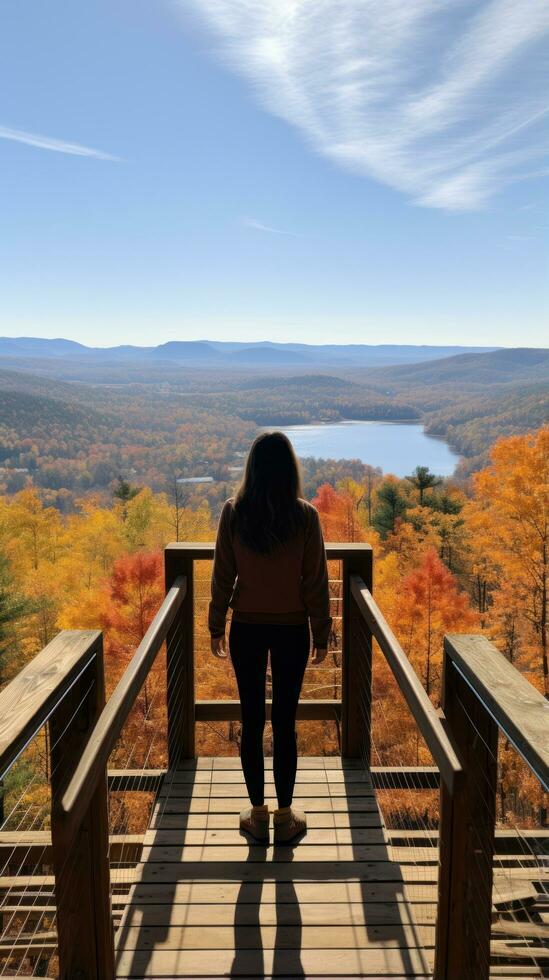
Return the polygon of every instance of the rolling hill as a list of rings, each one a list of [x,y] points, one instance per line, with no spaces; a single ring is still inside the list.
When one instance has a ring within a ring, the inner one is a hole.
[[[503,383],[518,380],[549,380],[549,349],[539,348],[513,348],[495,350],[487,352],[472,352],[439,359],[433,362],[379,369],[376,373],[378,380],[410,384],[440,384],[450,382],[467,385]]]
[[[35,359],[55,359],[77,364],[107,365],[114,362],[118,364],[165,362],[174,365],[180,364],[231,369],[241,365],[266,369],[273,367],[309,366],[326,367],[333,365],[375,367],[415,363],[439,359],[463,353],[477,353],[495,349],[482,347],[411,345],[377,345],[361,344],[339,345],[315,345],[267,342],[256,343],[209,341],[171,341],[152,347],[143,347],[124,345],[105,348],[96,348],[61,339],[52,340],[28,337],[14,338],[0,337],[0,359],[14,358],[19,362]],[[26,368],[24,362],[13,366]]]
[[[260,425],[277,426],[356,419],[423,422],[428,433],[444,438],[462,457],[457,476],[465,476],[486,463],[490,445],[500,436],[524,433],[549,421],[549,350],[523,348],[468,352],[415,363],[378,367],[330,363],[283,363],[293,353],[278,345],[261,345],[261,349],[229,344],[221,355],[213,346],[208,366],[202,366],[202,341],[192,347],[200,365],[166,360],[155,348],[134,358],[134,349],[104,361],[86,353],[75,357],[72,347],[65,356],[53,341],[55,354],[35,358],[31,355],[0,358],[0,460],[4,483],[10,492],[23,484],[28,472],[39,487],[75,493],[106,488],[120,471],[152,487],[164,487],[175,465],[191,475],[208,470],[223,480],[237,453],[242,455]],[[245,360],[251,350],[258,363],[251,367]],[[180,348],[178,344],[169,348],[175,358]]]

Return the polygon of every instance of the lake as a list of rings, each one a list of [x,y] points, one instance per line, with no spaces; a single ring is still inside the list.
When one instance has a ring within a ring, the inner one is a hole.
[[[460,457],[454,453],[443,440],[427,435],[422,424],[403,422],[355,421],[344,421],[339,423],[300,425],[286,427],[282,429],[290,439],[298,455],[337,459],[358,459],[365,463],[400,477],[410,474],[417,465],[424,465],[437,475],[446,476],[451,475]]]

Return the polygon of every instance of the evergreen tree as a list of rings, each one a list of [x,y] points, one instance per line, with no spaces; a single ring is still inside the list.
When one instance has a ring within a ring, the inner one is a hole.
[[[373,525],[383,539],[395,531],[397,518],[404,517],[406,510],[406,500],[399,488],[398,483],[393,480],[387,480],[380,487],[377,493],[377,501],[373,516]]]
[[[428,506],[433,510],[442,514],[453,516],[457,516],[463,509],[463,503],[457,498],[446,492],[430,495],[428,501]]]
[[[118,484],[113,493],[113,496],[124,503],[127,503],[135,497],[139,493],[141,488],[132,485],[120,475],[118,478]]]
[[[120,475],[118,478],[118,484],[113,492],[113,496],[121,502],[122,506],[121,510],[123,519],[125,521],[127,517],[128,506],[129,502],[135,498],[140,493],[141,487],[133,486]]]
[[[423,506],[423,499],[425,490],[434,488],[442,483],[442,480],[431,473],[428,467],[418,465],[412,474],[405,478],[418,490],[419,496],[419,504]]]

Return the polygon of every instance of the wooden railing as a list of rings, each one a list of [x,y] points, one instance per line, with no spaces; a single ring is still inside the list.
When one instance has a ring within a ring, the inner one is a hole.
[[[0,695],[0,775],[4,775],[45,724],[49,726],[51,805],[51,843],[55,884],[57,943],[62,978],[109,978],[114,976],[113,926],[110,906],[107,789],[106,769],[95,781],[86,806],[81,809],[79,822],[72,839],[68,842],[61,810],[61,798],[105,705],[102,636],[97,631],[63,631],[28,664]]]
[[[456,784],[462,774],[462,767],[451,741],[442,724],[441,720],[401,646],[383,616],[368,587],[358,575],[352,575],[351,580],[351,594],[360,615],[383,653],[401,692],[439,769],[441,777],[449,793],[453,793]],[[363,733],[362,737],[371,738],[371,724],[368,731]],[[371,703],[371,690],[367,693],[367,703]],[[371,645],[365,654],[371,658]],[[371,663],[367,674],[371,678]]]
[[[187,585],[184,577],[178,577],[169,588],[162,604],[108,702],[101,713],[89,737],[77,767],[61,798],[60,807],[65,837],[69,842],[74,838],[97,785],[105,777],[109,756],[135,703],[136,698],[148,675],[152,665],[167,637],[186,596]]]
[[[213,544],[171,544],[165,551],[166,597],[106,706],[100,633],[65,630],[0,694],[0,775],[6,771],[43,724],[48,723],[51,735],[51,837],[55,880],[60,977],[84,980],[113,980],[115,973],[109,861],[107,766],[110,755],[160,649],[166,641],[168,768],[195,756],[195,722],[202,720],[233,720],[240,715],[237,701],[196,701],[194,678],[194,562],[213,558]],[[494,809],[484,807],[480,832],[490,859],[479,861],[467,829],[479,813],[478,779],[487,780],[494,800],[498,725],[511,739],[541,781],[547,783],[548,747],[547,705],[520,674],[483,637],[449,637],[445,649],[444,714],[436,711],[372,596],[372,550],[364,544],[328,544],[327,558],[342,563],[342,699],[300,701],[298,719],[337,719],[341,726],[342,755],[371,763],[372,643],[375,638],[438,768],[422,771],[418,787],[440,786],[442,808],[436,964],[436,980],[485,980],[490,940],[491,887],[483,907],[471,910],[469,898],[477,880],[491,886],[491,860],[494,848]],[[375,786],[399,787],[397,771],[371,767]],[[481,922],[485,945],[482,955],[464,951],[471,938],[471,915],[475,915],[475,942]],[[139,785],[153,791],[163,779],[164,770],[141,771]],[[109,784],[117,790],[131,789],[132,775],[109,772]]]
[[[545,790],[549,792],[549,703],[485,637],[477,635],[451,635],[444,639],[443,712],[463,767],[463,776],[451,794],[443,785],[441,795],[439,895],[436,940],[435,980],[485,980],[489,975],[492,911],[493,871],[499,730],[512,743]]]

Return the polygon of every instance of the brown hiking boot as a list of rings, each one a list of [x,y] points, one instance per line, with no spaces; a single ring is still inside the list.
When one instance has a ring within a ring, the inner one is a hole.
[[[273,820],[274,822],[274,844],[288,844],[294,842],[306,832],[307,828],[307,823],[305,813],[292,807],[288,812],[281,814],[275,812]]]
[[[240,812],[240,829],[252,837],[257,841],[264,844],[269,843],[269,813],[267,809],[264,813],[254,813],[253,808],[249,807]]]

